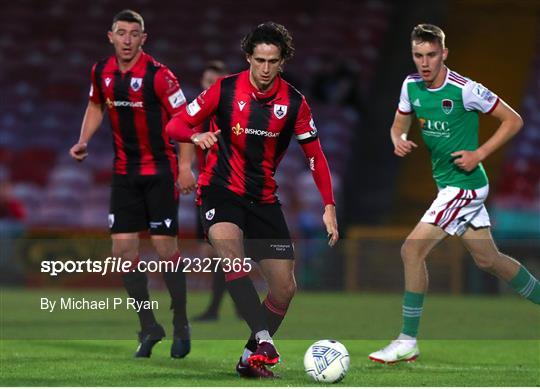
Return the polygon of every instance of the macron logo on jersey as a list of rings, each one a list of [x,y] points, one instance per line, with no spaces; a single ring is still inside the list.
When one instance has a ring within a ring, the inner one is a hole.
[[[242,111],[243,111],[244,108],[246,104],[246,102],[242,101],[238,101],[238,106],[241,112]]]
[[[421,104],[418,98],[417,97],[413,103],[413,106],[420,107],[421,107]]]

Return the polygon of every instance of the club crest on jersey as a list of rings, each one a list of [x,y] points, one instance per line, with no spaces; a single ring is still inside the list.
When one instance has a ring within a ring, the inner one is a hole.
[[[210,221],[211,220],[214,218],[215,212],[215,208],[214,208],[210,210],[205,213],[206,219]]]
[[[274,115],[279,119],[281,119],[286,115],[288,107],[286,105],[274,104]]]
[[[130,84],[133,91],[136,92],[141,88],[142,84],[142,78],[132,78]]]
[[[443,99],[441,102],[442,109],[445,114],[450,114],[453,109],[453,107],[454,105],[452,100],[448,99]]]

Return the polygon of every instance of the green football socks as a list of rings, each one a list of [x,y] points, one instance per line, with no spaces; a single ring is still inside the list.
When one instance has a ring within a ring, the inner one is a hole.
[[[532,275],[522,266],[521,266],[516,276],[511,280],[510,279],[509,285],[518,293],[522,296],[536,304],[540,304],[540,282]]]
[[[401,332],[403,334],[416,338],[423,308],[424,294],[420,293],[405,291],[404,295],[402,311],[403,320],[403,324]]]

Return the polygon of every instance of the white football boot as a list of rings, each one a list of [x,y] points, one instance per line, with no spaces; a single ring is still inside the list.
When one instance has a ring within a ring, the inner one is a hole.
[[[383,363],[388,363],[388,364],[400,362],[411,362],[417,359],[419,355],[419,350],[416,339],[400,339],[398,338],[390,343],[389,345],[382,349],[372,353],[369,355],[369,359],[376,362]]]

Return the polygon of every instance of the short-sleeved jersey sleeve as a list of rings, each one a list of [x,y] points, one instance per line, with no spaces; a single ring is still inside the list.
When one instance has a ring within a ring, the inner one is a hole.
[[[180,110],[180,115],[184,122],[188,123],[192,128],[197,126],[204,122],[208,118],[214,114],[217,109],[220,99],[221,83],[221,79],[218,79],[214,84],[204,91],[196,98]]]
[[[399,102],[398,105],[398,111],[399,113],[407,115],[412,113],[413,111],[410,101],[408,92],[408,88],[407,86],[408,84],[407,79],[405,79],[402,85]]]
[[[91,82],[89,94],[89,100],[97,104],[103,104],[103,103],[99,90],[98,82],[96,79],[95,71],[97,64],[98,63],[94,64],[91,70],[91,76],[90,74]]]
[[[295,135],[299,143],[302,144],[310,142],[318,138],[318,133],[312,115],[311,110],[305,98],[303,96],[301,102],[297,117],[294,128]]]
[[[475,110],[484,113],[489,113],[494,110],[499,101],[499,97],[481,84],[471,80],[469,80],[465,85],[462,90],[463,103],[466,110],[471,111]]]
[[[163,67],[158,70],[154,79],[154,89],[162,104],[170,115],[173,116],[179,112],[186,103],[186,99],[178,81],[174,74],[167,68]]]

